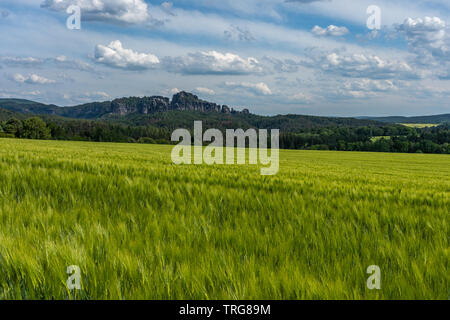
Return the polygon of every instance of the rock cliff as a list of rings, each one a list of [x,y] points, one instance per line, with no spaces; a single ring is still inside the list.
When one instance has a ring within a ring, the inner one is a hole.
[[[135,113],[142,114],[149,114],[157,112],[166,112],[172,110],[211,112],[215,112],[228,114],[236,112],[225,105],[221,106],[217,104],[206,101],[200,99],[194,94],[182,91],[174,95],[171,101],[167,98],[158,96],[148,97],[135,97],[115,99],[115,100],[111,102],[111,113],[118,115],[126,115]],[[248,109],[244,109],[242,113],[249,113]]]

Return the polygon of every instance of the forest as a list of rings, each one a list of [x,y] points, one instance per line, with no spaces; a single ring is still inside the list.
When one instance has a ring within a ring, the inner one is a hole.
[[[433,127],[417,128],[391,124],[383,124],[379,123],[362,126],[340,125],[312,126],[297,128],[293,131],[281,129],[280,140],[280,148],[285,149],[312,150],[366,151],[377,152],[422,153],[450,154],[450,124],[444,124]],[[133,143],[164,144],[171,144],[170,137],[174,128],[169,128],[158,123],[137,125],[103,120],[85,120],[35,116],[27,119],[21,119],[13,118],[0,122],[0,137],[11,138],[53,140],[87,141]],[[214,127],[217,123],[206,123],[207,128]],[[267,127],[266,124],[259,126],[246,125],[252,127]]]

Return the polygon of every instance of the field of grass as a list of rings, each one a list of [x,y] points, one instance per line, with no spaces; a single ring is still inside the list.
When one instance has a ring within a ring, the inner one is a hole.
[[[402,123],[401,125],[414,128],[427,128],[436,127],[440,125],[438,124],[420,124],[406,123]]]
[[[169,146],[20,140],[0,139],[0,299],[420,299],[447,299],[450,291],[449,259],[450,157],[446,155],[362,153],[315,151],[281,151],[279,173],[275,176],[261,176],[257,166],[176,166],[171,163]],[[82,273],[82,290],[71,292],[66,287],[68,265],[79,265]],[[366,268],[377,264],[381,269],[381,290],[368,290]]]

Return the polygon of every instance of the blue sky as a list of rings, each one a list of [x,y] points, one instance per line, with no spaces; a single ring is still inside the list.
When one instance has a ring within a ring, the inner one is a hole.
[[[65,106],[126,96],[171,95],[181,90],[194,92],[203,99],[239,108],[249,108],[253,113],[270,115],[289,113],[340,116],[437,114],[450,112],[450,4],[443,0],[424,1],[350,0],[192,0],[170,1],[116,0],[1,0],[0,9],[0,97],[22,98]],[[70,15],[65,11],[71,4],[81,8],[81,30],[67,29],[66,22]],[[367,9],[371,4],[380,7],[380,31],[369,30]]]

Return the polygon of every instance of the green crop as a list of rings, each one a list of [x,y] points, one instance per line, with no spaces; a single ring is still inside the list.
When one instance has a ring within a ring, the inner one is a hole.
[[[274,176],[261,176],[258,166],[173,165],[170,158],[171,146],[16,140],[0,139],[0,299],[447,299],[450,291],[449,261],[450,156],[442,155],[296,151],[280,151],[280,172]],[[66,268],[74,264],[81,268],[82,290],[68,290]],[[381,270],[381,290],[368,290],[366,268],[377,264]]]

